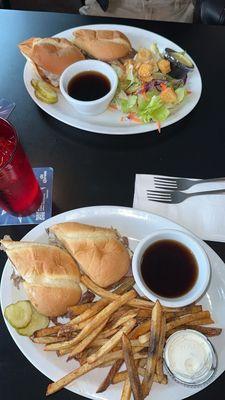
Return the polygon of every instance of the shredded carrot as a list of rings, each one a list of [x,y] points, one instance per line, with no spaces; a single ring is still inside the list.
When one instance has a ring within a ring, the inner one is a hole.
[[[116,110],[117,110],[117,106],[114,104],[110,104],[108,108],[108,109],[113,111]]]
[[[161,126],[159,121],[156,121],[157,128],[159,133],[161,133]]]
[[[134,122],[138,123],[142,123],[142,121],[133,113],[129,113],[128,115],[128,119]]]
[[[167,87],[166,84],[162,83],[161,82],[160,86],[163,92],[164,91],[168,88]]]

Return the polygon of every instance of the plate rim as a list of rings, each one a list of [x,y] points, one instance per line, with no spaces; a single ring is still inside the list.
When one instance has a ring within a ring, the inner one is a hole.
[[[168,229],[174,229],[178,228],[181,230],[190,234],[201,243],[203,242],[207,254],[208,256],[208,251],[220,261],[223,265],[225,263],[221,258],[209,245],[188,229],[167,218],[154,213],[123,206],[98,205],[98,206],[81,207],[77,209],[73,209],[56,215],[50,218],[36,226],[23,236],[22,241],[27,240],[32,232],[40,236],[39,230],[44,233],[45,229],[49,226],[49,222],[57,223],[57,220],[63,217],[67,217],[74,213],[77,214],[79,222],[84,216],[84,220],[90,216],[85,213],[89,213],[93,218],[94,212],[99,210],[104,215],[105,213],[110,216],[114,214],[118,215],[122,212],[126,212],[132,217],[145,220],[150,220],[151,218],[160,220],[164,223],[169,222],[173,227]],[[11,336],[15,343],[22,353],[34,367],[46,377],[51,380],[52,380],[48,372],[48,374],[39,369],[38,362],[37,360],[34,361],[27,351],[17,340],[17,336],[15,335],[15,331],[4,317],[3,298],[3,293],[2,288],[5,284],[3,282],[10,262],[7,260],[4,266],[0,286],[0,299],[2,312],[4,321]],[[94,400],[104,399],[104,397],[100,397],[98,394],[94,395],[89,393],[87,394],[81,390],[76,388],[76,390],[69,385],[64,387],[72,392]],[[193,392],[181,398],[181,400],[197,393],[204,389],[213,383],[218,377],[224,373],[225,369],[215,374],[215,378],[210,381],[206,386],[197,389]],[[22,337],[18,336],[19,340]],[[43,351],[40,348],[40,353]]]
[[[156,124],[152,122],[148,124],[140,124],[125,126],[109,126],[96,124],[94,126],[91,122],[87,122],[81,119],[77,119],[78,123],[66,120],[66,122],[61,113],[57,116],[55,116],[55,112],[49,110],[47,106],[36,98],[29,83],[26,78],[29,73],[29,69],[32,69],[31,63],[27,60],[24,67],[23,74],[24,85],[28,93],[34,102],[46,113],[57,120],[75,128],[83,130],[87,133],[92,133],[110,135],[131,135],[152,132],[157,130]],[[120,24],[89,24],[87,25],[82,25],[74,28],[70,28],[55,34],[51,37],[61,37],[70,31],[75,31],[79,29],[106,29],[112,27],[111,29],[118,29],[123,28],[133,29],[139,31],[143,34],[152,34],[157,37],[169,42],[180,51],[185,51],[184,49],[171,40],[160,34],[141,28],[130,25]],[[176,115],[171,116],[172,120],[168,122],[168,120],[164,121],[161,125],[162,128],[172,125],[180,121],[193,111],[193,110],[197,105],[201,97],[202,91],[202,80],[200,72],[195,62],[189,54],[188,55],[194,65],[196,70],[199,88],[199,91],[194,102],[190,104],[189,112],[184,112],[182,107],[179,111],[181,115],[177,120]]]

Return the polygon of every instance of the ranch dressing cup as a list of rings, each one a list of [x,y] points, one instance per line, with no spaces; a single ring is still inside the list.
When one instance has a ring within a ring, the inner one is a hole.
[[[174,380],[185,385],[194,387],[202,385],[208,381],[213,375],[217,366],[217,357],[214,348],[208,339],[202,334],[194,330],[186,329],[174,333],[167,340],[164,351],[164,361],[168,371]]]

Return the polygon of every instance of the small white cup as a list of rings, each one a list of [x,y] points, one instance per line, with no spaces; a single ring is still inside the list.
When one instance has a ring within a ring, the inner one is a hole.
[[[194,237],[181,231],[175,230],[159,230],[141,240],[134,251],[132,262],[132,269],[135,281],[138,287],[145,296],[154,302],[158,299],[162,305],[169,307],[180,307],[188,305],[196,301],[205,291],[209,283],[211,271],[209,259],[208,259],[207,255],[202,247]],[[195,258],[198,268],[198,277],[192,289],[182,296],[174,298],[168,298],[162,297],[153,292],[144,282],[141,272],[141,264],[143,255],[149,246],[160,240],[174,240],[184,245],[191,251]]]
[[[112,100],[115,94],[117,88],[118,82],[118,78],[116,73],[110,65],[104,62],[96,60],[83,60],[75,63],[66,68],[62,74],[60,78],[60,89],[62,94],[67,101],[80,113],[87,115],[97,115],[104,112],[107,108]],[[71,79],[78,74],[87,71],[95,71],[103,74],[109,79],[111,88],[109,92],[104,96],[96,100],[90,101],[83,101],[72,98],[68,93],[68,84]]]

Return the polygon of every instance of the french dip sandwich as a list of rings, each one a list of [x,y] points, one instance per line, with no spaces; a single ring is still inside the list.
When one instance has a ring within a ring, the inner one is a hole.
[[[130,258],[129,251],[123,243],[121,237],[115,229],[97,227],[73,222],[68,222],[55,225],[49,228],[48,233],[54,236],[59,243],[64,246],[77,262],[81,269],[86,274],[97,284],[102,287],[106,287],[120,280],[128,272],[130,265]]]
[[[22,242],[2,239],[0,242],[1,247],[6,253],[17,272],[22,278],[25,291],[29,299],[38,312],[49,317],[54,317],[62,315],[66,313],[68,307],[74,305],[79,302],[81,295],[81,289],[79,285],[80,279],[80,274],[78,266],[72,257],[64,250],[56,246],[38,243],[28,242]]]
[[[78,47],[90,57],[100,60],[108,62],[122,58],[127,56],[132,50],[132,48],[129,39],[121,32],[114,30],[96,30],[84,29],[80,29],[73,32],[75,45]]]
[[[31,38],[19,44],[19,48],[21,52],[32,64],[35,70],[39,77],[48,83],[55,87],[59,87],[59,80],[60,76],[65,69],[70,65],[85,58],[81,51],[74,45],[66,39],[62,38]]]

